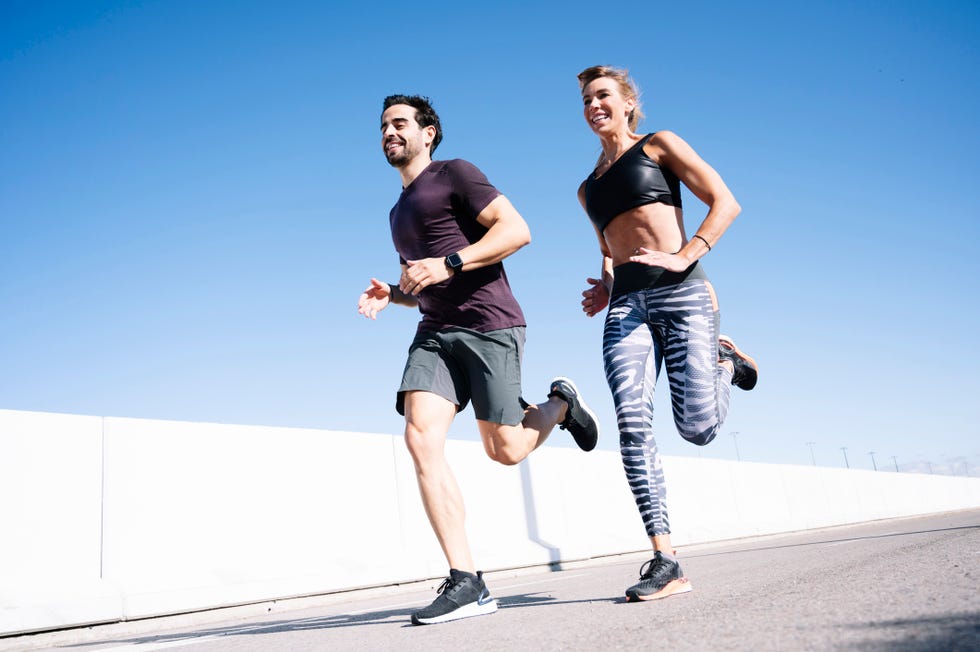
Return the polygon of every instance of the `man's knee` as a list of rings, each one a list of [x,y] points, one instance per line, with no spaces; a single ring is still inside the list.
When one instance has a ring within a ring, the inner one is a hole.
[[[444,454],[444,447],[447,434],[455,413],[455,406],[444,398],[425,392],[405,392],[405,426],[404,437],[406,445],[417,465],[434,459],[439,460]]]
[[[404,440],[407,448],[413,457],[424,452],[428,448],[424,432],[408,423],[404,432]]]
[[[404,436],[405,444],[412,458],[417,470],[421,471],[434,466],[441,464],[445,458],[445,436],[427,429],[414,426],[410,422],[405,429]]]
[[[507,466],[512,466],[518,464],[527,456],[523,454],[523,451],[519,452],[509,450],[507,446],[502,448],[498,448],[492,453],[488,452],[492,460]]]
[[[506,466],[511,466],[520,463],[527,455],[525,447],[520,445],[518,434],[515,430],[518,426],[509,426],[487,422],[481,422],[480,427],[486,453],[490,459]]]

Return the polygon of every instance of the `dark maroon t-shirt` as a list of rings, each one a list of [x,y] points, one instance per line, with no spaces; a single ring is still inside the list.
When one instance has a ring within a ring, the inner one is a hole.
[[[488,230],[475,220],[480,212],[501,194],[474,165],[460,159],[445,161],[434,161],[404,190],[389,215],[393,241],[401,262],[433,257],[445,257],[480,239]],[[418,329],[437,331],[453,326],[464,327],[481,332],[526,325],[523,313],[512,292],[502,262],[453,275],[447,281],[426,287],[417,297],[422,318]]]

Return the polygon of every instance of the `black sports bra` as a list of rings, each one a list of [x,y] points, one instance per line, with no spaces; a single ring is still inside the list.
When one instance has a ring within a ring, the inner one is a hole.
[[[648,134],[612,163],[605,173],[596,179],[594,170],[585,181],[584,194],[587,214],[601,233],[615,217],[633,208],[652,203],[662,203],[681,208],[680,180],[672,171],[657,164],[645,153],[643,146],[655,134]]]

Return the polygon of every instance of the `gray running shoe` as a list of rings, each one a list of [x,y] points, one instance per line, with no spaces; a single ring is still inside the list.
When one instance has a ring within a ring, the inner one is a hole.
[[[640,581],[626,591],[627,602],[654,600],[664,598],[677,594],[690,592],[693,588],[684,575],[677,561],[665,558],[660,551],[656,551],[654,558],[647,562],[641,567],[640,576]]]
[[[568,430],[572,435],[577,445],[584,451],[590,451],[594,449],[597,443],[599,432],[598,422],[594,414],[582,399],[574,383],[569,378],[559,377],[552,381],[548,397],[556,396],[566,401],[568,405],[565,419],[558,424],[560,428]]]
[[[491,597],[482,577],[482,570],[475,575],[451,568],[450,574],[438,589],[439,596],[427,607],[413,614],[410,621],[416,625],[436,624],[464,618],[494,613],[497,609],[497,603]]]
[[[719,338],[719,359],[732,362],[734,370],[732,380],[732,384],[746,391],[753,389],[758,381],[758,366],[754,359],[744,353],[738,348],[730,337],[721,334]]]

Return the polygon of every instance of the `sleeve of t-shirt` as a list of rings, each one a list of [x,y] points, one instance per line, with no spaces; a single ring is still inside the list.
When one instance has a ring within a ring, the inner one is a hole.
[[[502,194],[496,187],[491,184],[483,173],[474,165],[462,159],[453,159],[446,168],[452,180],[454,192],[464,208],[475,218],[481,212],[495,199]]]

